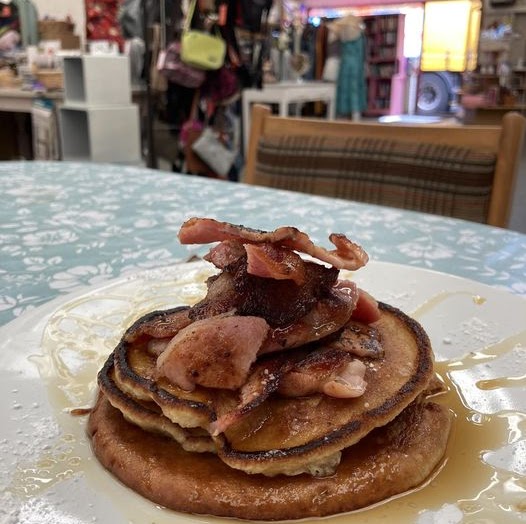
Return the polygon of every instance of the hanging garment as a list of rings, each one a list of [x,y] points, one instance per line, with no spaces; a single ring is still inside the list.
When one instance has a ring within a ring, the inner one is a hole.
[[[12,4],[16,9],[18,13],[19,22],[22,41],[22,46],[35,45],[39,44],[38,23],[38,12],[32,1],[28,0],[13,0]]]
[[[342,116],[348,116],[365,110],[367,106],[365,68],[365,37],[362,33],[360,37],[354,40],[341,42],[341,59],[337,85],[336,102],[336,113]]]
[[[141,0],[122,0],[118,12],[118,19],[123,37],[126,39],[131,39],[135,37],[143,38],[143,30],[142,11]]]

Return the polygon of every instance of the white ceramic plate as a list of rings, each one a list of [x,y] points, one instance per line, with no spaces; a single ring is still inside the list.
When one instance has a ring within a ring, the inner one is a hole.
[[[60,298],[27,313],[0,330],[0,523],[127,523],[220,522],[226,519],[183,515],[162,509],[134,494],[101,468],[91,452],[84,430],[86,417],[72,416],[71,409],[89,407],[94,399],[96,373],[128,324],[147,311],[197,301],[205,291],[204,281],[213,271],[207,263],[197,262],[139,273],[72,296]],[[509,293],[468,280],[421,269],[385,263],[372,263],[352,276],[358,284],[379,299],[397,306],[420,321],[430,336],[436,353],[437,369],[451,389],[440,401],[448,403],[457,415],[446,460],[425,487],[372,508],[330,519],[334,522],[400,522],[437,523],[526,521],[526,402],[526,301]]]

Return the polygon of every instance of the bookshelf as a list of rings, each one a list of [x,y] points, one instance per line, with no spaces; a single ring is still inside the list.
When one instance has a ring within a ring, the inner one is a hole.
[[[398,14],[364,16],[366,44],[367,108],[364,115],[371,116],[377,116],[399,114],[404,112],[405,86],[406,82],[405,64],[403,56],[404,28],[404,15]]]

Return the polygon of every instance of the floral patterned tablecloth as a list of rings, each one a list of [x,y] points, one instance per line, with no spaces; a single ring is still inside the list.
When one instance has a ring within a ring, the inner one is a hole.
[[[80,163],[0,162],[0,325],[60,295],[102,283],[133,271],[177,263],[207,252],[208,246],[183,246],[178,243],[177,233],[182,221],[193,216],[205,216],[262,229],[272,229],[281,225],[294,225],[307,232],[314,241],[329,247],[328,234],[341,231],[364,246],[371,259],[418,266],[469,278],[526,296],[526,235],[458,220],[351,202],[133,167]]]

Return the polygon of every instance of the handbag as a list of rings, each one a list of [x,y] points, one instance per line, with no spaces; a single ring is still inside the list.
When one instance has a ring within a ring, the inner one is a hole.
[[[210,100],[215,104],[227,103],[233,100],[240,92],[238,77],[234,71],[229,66],[225,65],[218,70],[208,73],[204,87],[205,92]]]
[[[218,70],[223,64],[225,59],[226,49],[226,42],[219,36],[210,34],[204,31],[191,29],[190,25],[196,5],[197,0],[192,0],[189,7],[183,28],[181,40],[181,60],[186,64],[204,70]]]
[[[194,68],[184,63],[181,59],[181,43],[176,41],[172,42],[166,48],[166,17],[164,0],[160,4],[160,18],[161,22],[158,31],[158,45],[159,49],[157,59],[156,68],[162,78],[167,81],[189,88],[199,88],[204,82],[206,73],[202,70]]]
[[[206,127],[196,141],[192,144],[192,150],[215,172],[221,176],[226,176],[230,170],[234,162],[236,156],[235,152],[228,149],[218,138],[212,128]]]
[[[202,69],[198,69],[182,61],[181,56],[181,42],[173,42],[168,45],[167,49],[159,54],[158,68],[165,77],[169,81],[188,88],[199,88],[203,83],[207,73]]]
[[[205,126],[203,122],[198,117],[198,105],[200,97],[200,91],[196,90],[194,94],[188,119],[183,124],[179,136],[179,141],[184,154],[186,173],[202,175],[215,178],[218,176],[192,149],[193,144],[198,140],[202,133]]]

